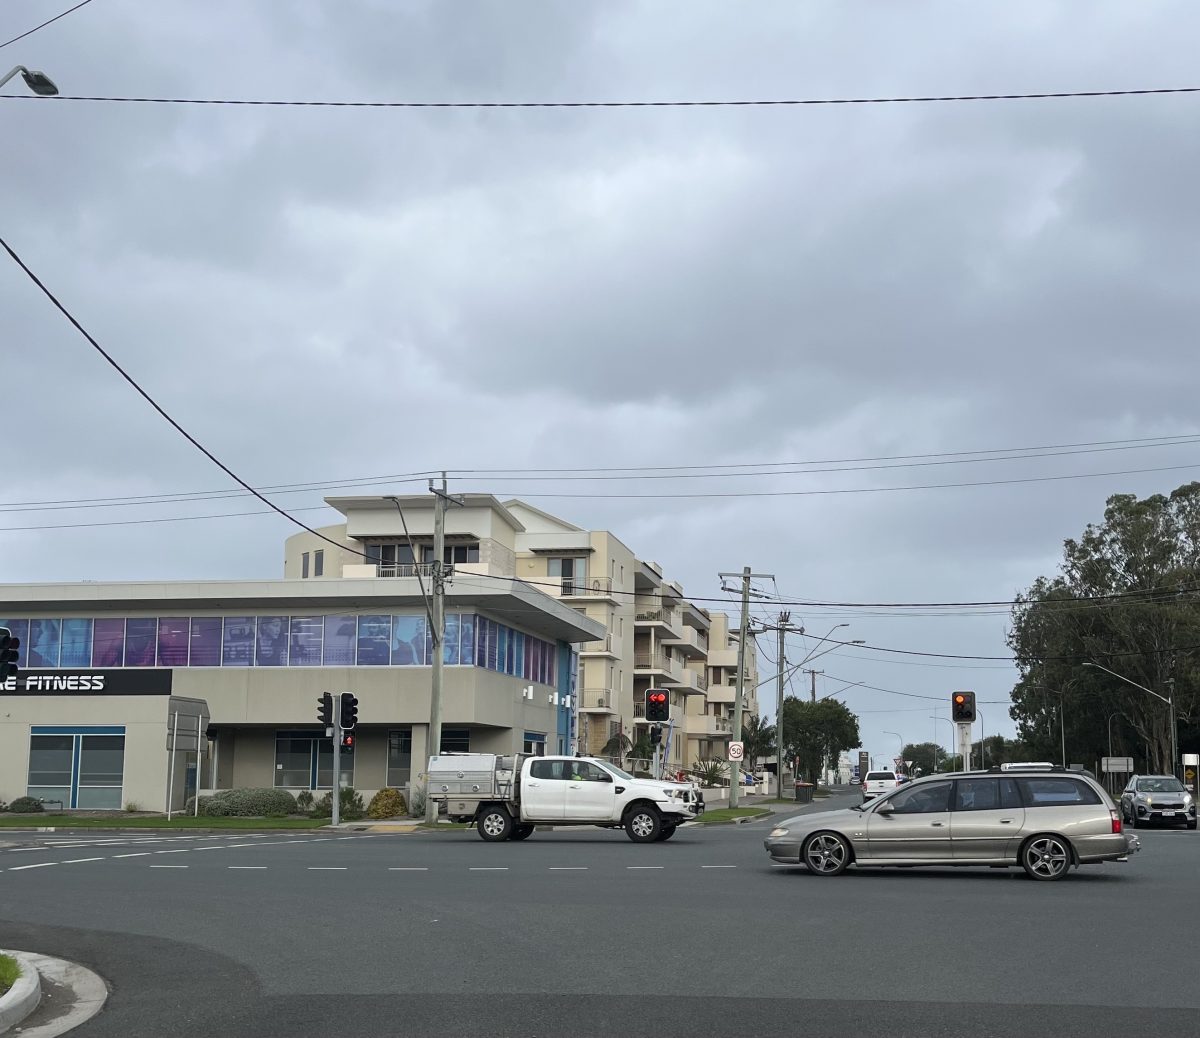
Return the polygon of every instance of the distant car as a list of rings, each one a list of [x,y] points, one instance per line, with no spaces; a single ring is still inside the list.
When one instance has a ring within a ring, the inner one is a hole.
[[[1100,784],[1088,776],[1059,768],[1050,774],[1038,769],[979,772],[922,777],[875,798],[874,802],[845,810],[793,817],[771,831],[764,844],[773,863],[804,866],[816,876],[834,876],[853,866],[960,866],[1021,867],[1032,880],[1062,880],[1072,866],[1124,859],[1140,850],[1140,838],[1123,830],[1119,810]]]
[[[1121,796],[1121,809],[1123,820],[1136,828],[1150,824],[1183,825],[1190,830],[1197,830],[1197,808],[1195,800],[1182,783],[1175,776],[1159,775],[1135,776],[1130,779]]]
[[[889,771],[869,771],[862,783],[862,791],[864,803],[895,789],[900,783],[895,772]]]

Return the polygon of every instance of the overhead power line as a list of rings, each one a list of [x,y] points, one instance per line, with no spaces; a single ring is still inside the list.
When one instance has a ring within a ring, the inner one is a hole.
[[[62,95],[43,99],[47,101],[220,106],[395,109],[492,109],[627,108],[723,108],[909,104],[961,102],[1041,100],[1185,94],[1200,93],[1200,86],[1124,89],[1054,91],[1011,93],[816,98],[643,100],[442,101],[405,101],[258,99],[87,95]],[[28,95],[0,95],[6,99],[31,100]]]
[[[632,466],[621,468],[433,469],[395,474],[334,478],[318,481],[259,486],[259,491],[280,494],[351,488],[420,481],[444,471],[456,478],[479,476],[508,477],[516,475],[522,482],[536,479],[540,481],[707,478],[804,474],[837,471],[868,471],[878,468],[902,468],[928,465],[985,463],[1043,457],[1189,446],[1200,443],[1200,434],[1178,434],[1169,436],[928,454],[781,462],[757,462],[672,466]],[[221,499],[247,496],[246,491],[225,489],[166,492],[154,494],[0,502],[0,511],[45,511],[91,507],[122,507]],[[853,465],[878,462],[899,462],[893,465],[876,465],[842,469],[819,469],[812,466],[831,465]]]
[[[92,2],[92,0],[81,0],[81,2],[40,24],[0,44],[0,48],[6,47],[13,43],[25,38],[74,12]]]

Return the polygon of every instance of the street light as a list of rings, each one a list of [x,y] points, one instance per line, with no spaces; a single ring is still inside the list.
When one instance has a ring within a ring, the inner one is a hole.
[[[1065,688],[1074,683],[1077,679],[1069,679],[1062,690],[1035,684],[1029,687],[1038,688],[1059,695],[1060,699],[1060,706],[1059,711],[1060,719],[1061,757],[1062,767],[1066,767],[1067,761],[1065,749]]]
[[[937,715],[930,715],[930,717],[936,721],[943,721],[951,725],[952,732],[951,747],[954,745],[954,737],[955,731],[953,723],[949,718],[943,718]],[[936,752],[935,754],[934,767],[936,771]],[[937,745],[936,734],[936,727],[935,730],[935,746]],[[953,753],[949,753],[948,756],[953,756]]]
[[[0,80],[0,88],[6,84],[19,73],[27,86],[36,96],[56,96],[59,92],[57,86],[44,72],[29,69],[18,64]]]
[[[1083,666],[1099,669],[1143,691],[1168,704],[1170,710],[1171,760],[1171,775],[1177,775],[1178,748],[1177,743],[1177,728],[1173,696],[1174,678],[1166,679],[1166,684],[1170,686],[1171,694],[1166,697],[1120,674],[1094,662],[1084,662]]]
[[[898,759],[899,763],[897,767],[903,764],[903,747],[904,743],[903,738],[900,734],[895,732],[884,730],[884,734],[893,735],[897,737],[899,744]]]

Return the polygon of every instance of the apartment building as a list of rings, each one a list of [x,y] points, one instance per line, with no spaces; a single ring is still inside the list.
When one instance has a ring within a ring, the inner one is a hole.
[[[739,634],[735,621],[726,613],[713,612],[708,636],[708,651],[704,663],[707,682],[704,697],[688,700],[686,719],[689,762],[725,758],[729,742],[732,738],[737,679]],[[752,638],[745,662],[746,673],[743,685],[743,718],[759,713],[757,686],[759,681],[757,652]]]

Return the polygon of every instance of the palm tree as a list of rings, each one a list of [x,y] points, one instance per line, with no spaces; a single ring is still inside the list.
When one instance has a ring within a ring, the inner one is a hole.
[[[622,731],[616,731],[601,748],[601,755],[608,757],[624,758],[629,753],[633,746],[631,741]]]
[[[748,765],[749,772],[754,773],[758,758],[767,756],[774,752],[775,744],[775,725],[766,723],[763,717],[756,715],[749,715],[743,720],[742,731],[742,739],[744,746],[744,758]]]

